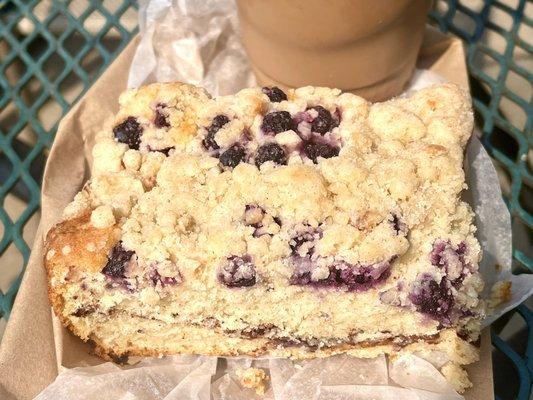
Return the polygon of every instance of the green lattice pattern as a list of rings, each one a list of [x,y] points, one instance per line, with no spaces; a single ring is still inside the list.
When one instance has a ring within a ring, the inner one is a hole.
[[[482,143],[506,176],[503,180],[509,179],[510,189],[504,191],[504,197],[513,218],[513,236],[524,238],[520,243],[513,241],[513,262],[518,271],[526,271],[533,272],[533,259],[525,252],[531,250],[531,236],[533,228],[533,149],[533,99],[531,93],[533,74],[518,58],[519,53],[531,56],[533,52],[533,3],[523,0],[516,0],[514,6],[509,0],[507,5],[500,1],[488,0],[479,3],[478,9],[473,9],[456,0],[440,1],[430,15],[444,32],[449,31],[461,37],[466,43],[468,65],[474,97],[473,102],[479,118],[478,124],[482,127]],[[508,87],[511,76],[522,83],[527,90],[522,91],[527,98],[520,96]],[[503,107],[524,117],[511,122]],[[482,68],[488,61],[497,65],[493,73],[488,74]],[[503,49],[499,51],[489,45],[489,37],[493,43],[499,41]]]
[[[28,261],[30,251],[29,244],[24,239],[24,226],[39,208],[40,192],[40,181],[46,154],[53,141],[59,120],[84,93],[136,33],[136,23],[127,29],[123,22],[136,8],[135,2],[126,0],[103,1],[28,1],[12,0],[0,2],[0,90],[0,222],[0,257],[11,246],[15,246],[22,256],[21,271]],[[22,272],[5,293],[0,290],[0,316],[8,315],[22,276]],[[9,215],[4,207],[7,195],[15,195],[28,203],[20,215]],[[30,145],[21,140],[23,133],[31,137]],[[55,114],[46,118],[49,122],[43,123],[42,112]]]

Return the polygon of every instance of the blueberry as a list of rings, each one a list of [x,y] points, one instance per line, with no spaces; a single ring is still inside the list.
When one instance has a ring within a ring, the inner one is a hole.
[[[432,265],[437,266],[444,266],[444,259],[443,254],[449,244],[450,243],[439,239],[434,242],[432,251],[431,252],[429,256],[430,261]]]
[[[222,165],[232,168],[236,167],[239,163],[243,161],[245,157],[245,151],[243,147],[239,145],[235,144],[220,155],[219,159]]]
[[[125,266],[130,260],[135,253],[134,251],[129,251],[124,249],[120,240],[112,249],[108,256],[108,260],[105,266],[101,272],[105,275],[112,278],[124,278]]]
[[[258,148],[257,153],[255,157],[255,163],[257,167],[268,161],[272,161],[277,164],[284,165],[287,163],[287,157],[285,151],[281,146],[276,143],[268,143]]]
[[[468,249],[467,248],[467,244],[463,241],[457,245],[457,247],[456,252],[461,255],[465,255]]]
[[[346,285],[349,291],[365,291],[386,280],[390,275],[391,262],[397,257],[393,257],[392,260],[389,260],[374,264],[368,265],[364,265],[358,264],[354,266],[348,264],[348,268],[344,267],[339,270],[340,280],[344,285]]]
[[[409,298],[416,308],[416,310],[440,322],[445,325],[449,325],[451,322],[450,315],[455,303],[454,298],[449,287],[446,279],[441,279],[440,284],[430,276],[423,276],[410,294]]]
[[[170,124],[168,120],[167,116],[164,112],[163,114],[163,109],[167,106],[163,104],[158,104],[156,108],[154,121],[154,125],[158,128],[170,127]]]
[[[304,145],[303,149],[306,156],[312,160],[315,164],[318,163],[318,158],[320,157],[325,158],[329,158],[333,157],[338,156],[339,152],[339,148],[326,143],[311,141],[307,141]]]
[[[295,125],[289,112],[285,111],[276,111],[267,114],[264,116],[261,128],[265,133],[270,134],[270,133],[277,134],[285,131],[292,130],[296,129]]]
[[[211,124],[207,129],[207,134],[203,141],[203,146],[208,150],[216,150],[220,148],[216,142],[214,138],[215,134],[225,125],[229,122],[229,118],[224,115],[217,115],[213,120]]]
[[[245,255],[243,256],[232,256],[228,258],[226,263],[222,265],[218,273],[218,278],[220,282],[228,287],[247,287],[255,285],[256,281],[256,276],[255,267],[249,255]]]
[[[113,129],[114,136],[117,141],[123,143],[127,144],[130,149],[138,150],[141,141],[142,127],[134,116],[130,116],[120,124],[116,125]]]
[[[311,125],[311,130],[322,135],[331,130],[334,125],[334,121],[331,114],[328,110],[321,106],[316,106],[311,108],[318,112],[318,116],[314,118],[314,119]]]
[[[466,243],[464,242],[459,243],[455,248],[449,240],[438,239],[433,243],[433,248],[429,255],[429,259],[432,265],[438,267],[446,272],[446,277],[454,286],[458,286],[464,279],[467,275],[471,273],[472,267],[465,259],[465,256],[468,249]]]
[[[279,88],[275,86],[273,87],[264,87],[262,88],[262,92],[267,95],[271,102],[280,102],[288,99],[285,93]]]

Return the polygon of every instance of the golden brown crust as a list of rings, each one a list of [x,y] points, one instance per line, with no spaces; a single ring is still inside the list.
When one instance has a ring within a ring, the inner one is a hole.
[[[65,269],[76,268],[82,268],[89,272],[96,272],[100,270],[105,263],[107,253],[118,239],[119,230],[115,227],[111,227],[102,229],[96,229],[90,222],[90,214],[86,213],[81,216],[61,222],[56,225],[48,232],[45,243],[45,258],[44,262],[50,279],[66,272]]]
[[[97,271],[105,265],[106,255],[111,247],[118,241],[118,233],[116,227],[112,227],[104,229],[95,229],[90,223],[90,212],[77,217],[63,221],[51,228],[46,236],[44,247],[44,264],[48,278],[48,294],[51,304],[56,315],[64,325],[76,334],[76,330],[69,319],[63,314],[64,306],[64,299],[62,292],[64,285],[52,285],[53,281],[63,275],[76,274],[77,271],[84,269],[88,271]],[[89,244],[93,243],[94,247]]]

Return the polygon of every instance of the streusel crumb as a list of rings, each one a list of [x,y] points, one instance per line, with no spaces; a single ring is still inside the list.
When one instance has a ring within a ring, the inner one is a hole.
[[[239,379],[241,385],[246,388],[254,389],[258,395],[264,395],[266,390],[268,378],[267,375],[263,369],[255,368],[252,367],[244,369],[237,369],[236,374]]]

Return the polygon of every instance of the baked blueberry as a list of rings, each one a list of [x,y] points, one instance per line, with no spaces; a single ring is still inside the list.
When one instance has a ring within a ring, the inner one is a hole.
[[[421,277],[423,278],[418,282],[408,297],[415,306],[416,310],[440,322],[445,325],[451,324],[450,315],[455,302],[452,294],[446,279],[441,279],[440,283],[430,276],[429,275]]]
[[[262,145],[258,149],[255,158],[255,163],[257,167],[268,161],[272,161],[277,164],[284,165],[287,163],[287,157],[285,151],[282,146],[276,143],[270,143]]]
[[[318,158],[320,157],[325,158],[329,158],[333,157],[338,156],[339,152],[339,148],[334,146],[327,143],[318,142],[314,141],[308,141],[304,144],[303,148],[305,155],[312,160],[315,164],[318,163]]]
[[[397,257],[393,257],[392,260],[369,265],[364,265],[358,264],[354,266],[348,264],[348,267],[339,268],[339,281],[347,287],[349,291],[365,291],[386,280],[390,275],[391,262]]]
[[[232,256],[228,258],[226,263],[219,268],[218,277],[219,281],[228,287],[247,287],[255,285],[256,281],[256,274],[255,267],[249,255],[242,256]]]
[[[285,131],[292,130],[296,130],[295,124],[289,112],[285,111],[276,111],[267,114],[264,116],[263,121],[261,125],[261,129],[267,134],[277,134]]]
[[[126,264],[130,261],[135,252],[124,249],[121,240],[112,248],[108,256],[108,260],[105,266],[101,272],[105,275],[112,278],[125,278],[125,268]]]
[[[323,135],[328,132],[332,129],[334,125],[334,121],[331,114],[328,110],[321,106],[316,106],[311,108],[315,110],[319,114],[313,120],[311,124],[311,130],[320,134]]]
[[[236,167],[240,162],[244,161],[245,155],[245,151],[243,147],[237,144],[235,144],[229,148],[220,155],[219,159],[222,165],[232,168]]]
[[[263,87],[262,90],[263,93],[266,94],[271,102],[280,102],[288,99],[285,93],[279,88],[275,86],[273,87]]]
[[[466,253],[468,249],[465,242],[461,242],[457,246],[453,246],[450,241],[439,239],[434,242],[432,251],[429,255],[429,259],[432,265],[438,267],[446,272],[446,278],[455,286],[461,283],[467,275],[471,273],[471,266],[465,258]]]
[[[143,129],[135,117],[130,116],[121,123],[117,125],[113,128],[114,138],[119,142],[127,144],[130,149],[138,150],[141,141],[141,137]]]
[[[163,104],[158,104],[155,111],[154,125],[158,128],[170,127],[170,123],[169,123],[167,115],[163,111],[163,109],[167,106]]]
[[[203,146],[208,150],[217,150],[220,148],[214,138],[216,133],[225,125],[229,122],[229,118],[224,115],[217,115],[213,120],[211,124],[207,129],[207,134],[203,141]]]

